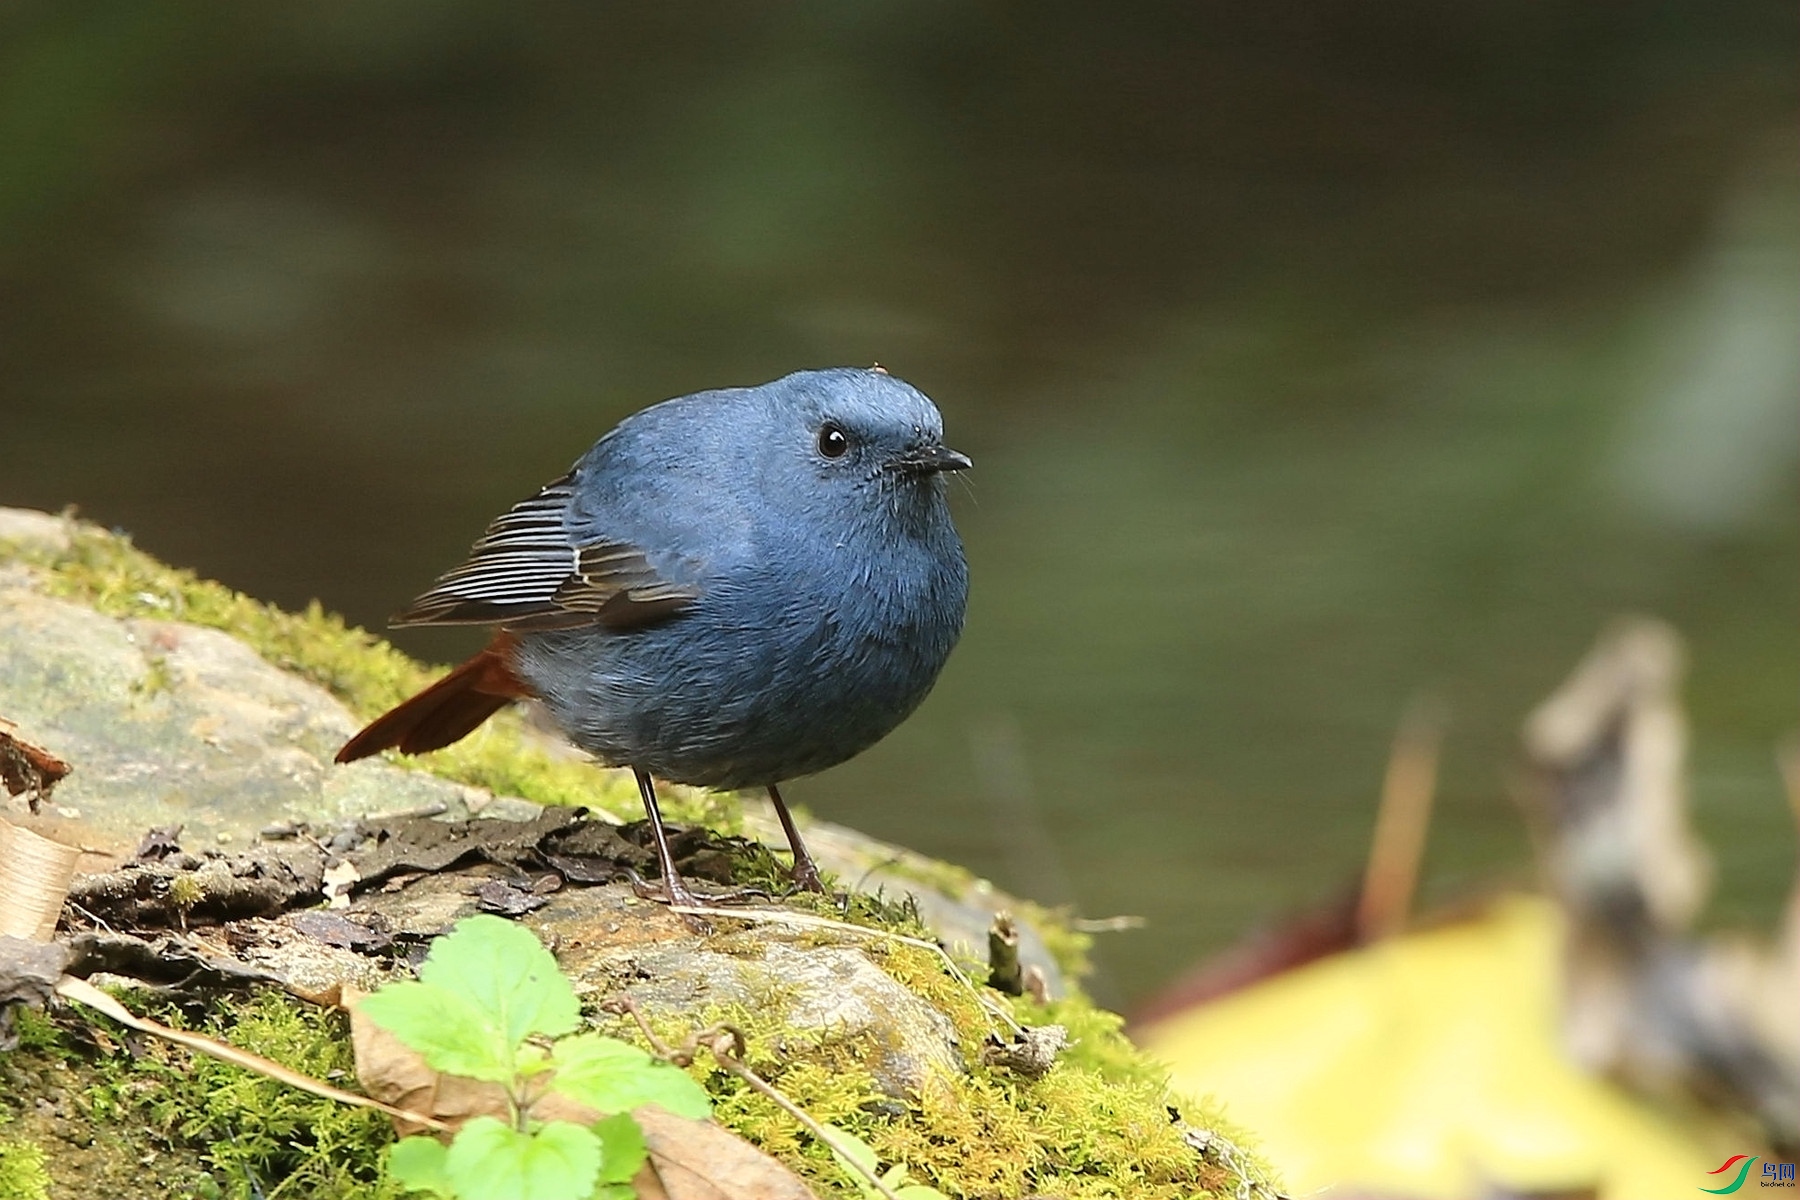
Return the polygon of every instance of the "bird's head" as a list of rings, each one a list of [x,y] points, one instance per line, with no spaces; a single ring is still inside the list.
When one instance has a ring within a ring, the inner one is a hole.
[[[943,474],[970,468],[970,458],[944,445],[942,416],[931,400],[915,388],[880,369],[838,368],[799,372],[768,385],[786,415],[782,440],[788,461],[803,463],[805,471],[826,493],[869,493],[894,502],[943,496]]]

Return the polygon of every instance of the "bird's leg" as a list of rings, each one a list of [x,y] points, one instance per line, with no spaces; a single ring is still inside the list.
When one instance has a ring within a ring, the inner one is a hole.
[[[668,904],[680,906],[698,906],[699,902],[677,872],[665,828],[658,807],[651,778],[645,771],[633,768],[646,812],[651,825],[664,890]]]
[[[794,859],[791,876],[795,884],[801,889],[818,893],[825,891],[815,862],[808,851],[776,786],[772,784],[767,787],[768,793],[792,849]]]

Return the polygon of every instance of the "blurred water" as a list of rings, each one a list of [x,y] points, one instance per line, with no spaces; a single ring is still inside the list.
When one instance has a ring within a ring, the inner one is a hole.
[[[1793,871],[1794,848],[1770,747],[1795,724],[1800,243],[1791,6],[1686,4],[1628,11],[1577,4],[1137,6],[1127,14],[1048,6],[1024,13],[897,1],[883,4],[530,10],[478,3],[237,8],[22,5],[0,22],[0,502],[81,507],[159,554],[291,606],[315,596],[373,626],[460,556],[487,518],[555,474],[622,414],[671,394],[824,364],[882,362],[932,393],[977,468],[956,501],[976,580],[968,631],[937,692],[910,724],[862,759],[791,790],[820,813],[961,861],[1040,898],[1152,919],[1103,947],[1112,987],[1134,995],[1263,917],[1334,890],[1358,872],[1392,725],[1422,687],[1451,705],[1443,802],[1426,872],[1433,897],[1526,873],[1525,841],[1508,795],[1516,726],[1616,610],[1668,616],[1693,639],[1697,816],[1722,853],[1720,919],[1767,921]],[[465,651],[464,635],[415,633],[401,644],[437,659]]]

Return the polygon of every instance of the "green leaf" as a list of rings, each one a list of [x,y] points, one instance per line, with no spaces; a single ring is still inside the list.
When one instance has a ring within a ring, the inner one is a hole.
[[[627,1183],[634,1177],[648,1159],[647,1143],[641,1129],[629,1114],[621,1113],[602,1120],[589,1127],[602,1144],[602,1157],[599,1178],[602,1184]]]
[[[587,1200],[594,1189],[601,1161],[601,1142],[585,1128],[569,1122],[553,1121],[528,1134],[491,1117],[479,1117],[468,1122],[458,1133],[446,1155],[445,1174],[460,1200]]]
[[[453,1200],[455,1194],[445,1173],[446,1148],[432,1137],[413,1136],[402,1139],[389,1148],[387,1162],[387,1175],[403,1187],[412,1190],[430,1192]]]
[[[579,1005],[572,987],[549,952],[527,928],[485,913],[459,921],[451,933],[436,940],[418,973],[420,980],[459,993],[488,1015],[515,1048],[533,1033],[554,1036],[571,1032],[579,1026]]]
[[[879,1192],[870,1183],[866,1173],[855,1169],[857,1165],[865,1168],[868,1173],[874,1173],[878,1166],[878,1157],[874,1149],[854,1134],[838,1126],[827,1123],[822,1127],[833,1136],[824,1143],[844,1171],[866,1197],[879,1197]]]
[[[387,985],[357,1002],[357,1011],[421,1054],[429,1066],[442,1072],[511,1084],[515,1075],[514,1045],[500,1027],[466,997],[436,984],[407,981]]]
[[[834,1135],[834,1140],[842,1143],[843,1149],[829,1142],[826,1146],[866,1197],[873,1198],[881,1195],[864,1174],[855,1170],[853,1163],[862,1165],[874,1173],[880,1160],[873,1148],[854,1134],[836,1125],[827,1124],[823,1127]],[[909,1173],[903,1164],[896,1163],[880,1176],[882,1182],[901,1200],[950,1200],[942,1191],[927,1185],[908,1183]]]
[[[602,1113],[623,1113],[652,1102],[676,1115],[704,1120],[712,1111],[706,1093],[684,1072],[627,1043],[592,1033],[560,1039],[553,1048],[552,1061],[555,1073],[550,1082],[550,1089]]]
[[[515,1058],[515,1068],[519,1076],[527,1079],[552,1069],[552,1064],[548,1052],[535,1045],[528,1044],[520,1049]]]

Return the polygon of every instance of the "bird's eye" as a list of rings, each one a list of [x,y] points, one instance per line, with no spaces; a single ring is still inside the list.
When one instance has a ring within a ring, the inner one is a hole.
[[[838,459],[850,450],[850,439],[843,429],[834,423],[828,423],[822,426],[818,434],[817,447],[820,454],[829,459]]]

